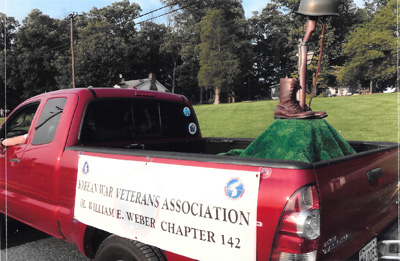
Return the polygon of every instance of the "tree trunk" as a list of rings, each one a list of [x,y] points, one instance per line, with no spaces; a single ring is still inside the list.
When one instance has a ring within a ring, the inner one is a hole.
[[[199,103],[202,104],[203,104],[203,89],[204,88],[200,87],[200,99]]]
[[[370,94],[374,93],[373,92],[373,82],[374,81],[370,80]]]
[[[216,88],[215,91],[215,96],[214,105],[219,105],[220,103],[220,88]]]
[[[172,83],[172,93],[175,93],[176,75],[176,62],[174,62],[173,72]]]

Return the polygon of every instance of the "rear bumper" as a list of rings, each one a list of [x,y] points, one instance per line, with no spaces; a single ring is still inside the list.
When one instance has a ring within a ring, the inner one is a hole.
[[[377,238],[379,239],[378,246],[378,252],[379,260],[400,260],[400,245],[399,228],[397,220],[394,224],[379,237]]]
[[[400,260],[400,240],[383,240],[378,243],[378,251],[379,259],[382,260]]]
[[[378,243],[377,244],[378,260],[382,261],[385,260],[400,260],[400,240],[398,220],[396,219],[390,226],[377,236]],[[356,261],[360,260],[359,255],[359,250],[353,255],[345,261]]]

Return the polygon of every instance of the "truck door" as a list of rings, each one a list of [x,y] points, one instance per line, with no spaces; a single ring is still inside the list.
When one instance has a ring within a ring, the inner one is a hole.
[[[64,107],[68,106],[68,100],[66,96],[56,97],[53,96],[49,99],[43,101],[44,105],[40,115],[35,126],[33,134],[26,147],[22,162],[22,170],[20,174],[20,188],[21,198],[20,204],[23,211],[20,216],[22,220],[37,228],[42,229],[55,236],[60,236],[60,232],[57,221],[57,216],[59,209],[58,177],[59,165],[65,146],[71,120],[65,118]],[[67,111],[74,112],[74,105],[70,103]]]
[[[5,212],[7,211],[11,216],[18,217],[21,210],[19,202],[20,200],[19,186],[21,166],[21,162],[27,143],[24,144],[11,146],[7,147],[1,146],[0,150],[0,211]],[[22,107],[12,114],[2,126],[0,133],[0,138],[9,138],[27,134],[29,135],[34,131],[30,130],[36,112],[40,102],[35,102],[30,104],[29,104]]]

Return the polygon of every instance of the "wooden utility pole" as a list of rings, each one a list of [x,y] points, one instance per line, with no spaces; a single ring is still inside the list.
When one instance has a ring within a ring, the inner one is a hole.
[[[74,56],[74,52],[73,35],[73,19],[78,15],[73,12],[73,13],[69,15],[66,19],[66,20],[70,20],[71,41],[71,49],[72,67],[72,80],[73,88],[75,88],[75,73]]]

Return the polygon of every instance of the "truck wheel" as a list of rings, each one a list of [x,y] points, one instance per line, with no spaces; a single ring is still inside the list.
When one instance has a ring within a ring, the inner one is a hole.
[[[167,260],[164,252],[158,248],[148,245],[142,243],[138,241],[124,238],[115,235],[111,235],[103,241],[96,252],[95,261],[144,261],[148,260],[157,261],[162,261]]]

